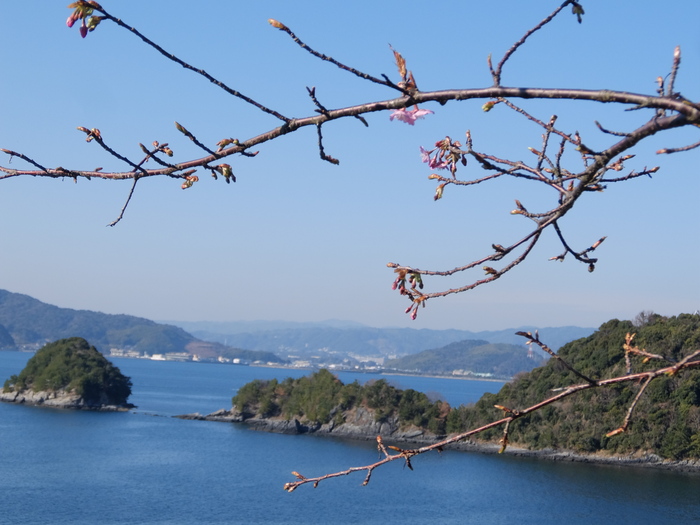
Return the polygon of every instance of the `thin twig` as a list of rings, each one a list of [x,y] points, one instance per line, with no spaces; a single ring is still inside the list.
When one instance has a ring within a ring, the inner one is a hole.
[[[530,332],[518,331],[516,335],[522,336],[528,339],[527,344],[537,344],[540,348],[562,364],[566,368],[580,378],[592,385],[596,385],[597,381],[590,378],[577,370],[556,353],[539,339],[539,335],[537,330],[534,335]]]
[[[107,225],[110,227],[112,227],[118,224],[123,218],[127,208],[134,194],[135,189],[137,183],[139,179],[136,176],[133,180],[132,185],[126,200],[117,218]]]
[[[523,37],[512,45],[510,49],[505,54],[496,67],[492,72],[495,87],[496,86],[500,85],[502,68],[508,60],[515,52],[532,34],[539,30],[547,24],[565,7],[571,3],[571,1],[567,0],[547,17],[534,27],[527,31]]]
[[[317,127],[318,145],[320,158],[332,164],[336,165],[341,164],[339,160],[331,156],[326,154],[324,148],[323,144],[322,125],[318,123]]]
[[[197,68],[184,61],[175,55],[170,53],[154,42],[146,37],[135,28],[108,13],[101,6],[95,9],[103,14],[105,18],[115,23],[135,35],[148,45],[153,48],[168,59],[178,64],[184,68],[199,74],[231,95],[240,99],[250,104],[264,112],[274,116],[279,119],[288,123],[290,119],[246,96],[236,90],[231,88],[202,69]]]
[[[214,151],[206,146],[200,141],[188,130],[183,126],[177,122],[175,122],[176,129],[182,133],[198,146],[200,148],[209,154],[216,158],[220,157],[219,153]]]
[[[679,152],[683,152],[688,151],[700,147],[700,141],[696,142],[687,146],[676,148],[666,148],[658,150],[656,154],[670,154]]]
[[[674,97],[674,87],[676,78],[679,68],[681,60],[681,51],[680,46],[676,46],[674,50],[673,60],[672,65],[671,71],[667,85],[666,95],[670,97]]]
[[[656,376],[650,374],[640,388],[634,399],[628,408],[625,418],[622,425],[617,429],[607,433],[605,437],[611,437],[626,431],[631,420],[632,415],[636,407],[638,402],[645,391],[651,382]]]
[[[321,481],[351,474],[360,471],[367,471],[368,475],[365,479],[364,486],[369,482],[369,473],[376,469],[390,462],[415,456],[436,450],[441,450],[450,445],[461,441],[492,428],[507,424],[514,420],[534,412],[579,392],[592,388],[598,388],[628,382],[635,382],[643,379],[648,382],[655,378],[665,374],[674,373],[681,369],[700,367],[700,361],[691,361],[700,354],[700,350],[687,356],[686,360],[673,367],[666,367],[650,372],[620,376],[609,379],[569,386],[559,393],[525,409],[518,411],[512,411],[509,416],[492,422],[475,429],[453,435],[435,443],[411,450],[402,450],[396,454],[388,454],[382,460],[366,466],[350,468],[342,471],[317,477],[304,477],[295,472],[297,481],[284,484],[285,491],[291,492],[305,484],[312,483],[315,487]]]
[[[322,53],[316,51],[298,38],[296,34],[288,27],[280,22],[271,19],[270,24],[274,27],[288,34],[293,41],[303,49],[319,59],[332,63],[341,69],[349,72],[363,79],[385,86],[390,87],[399,91],[405,93],[404,89],[390,81],[385,75],[385,81],[365,73],[346,65],[331,57]]]
[[[49,170],[31,158],[21,153],[14,151],[0,148],[0,150],[9,155],[11,160],[12,157],[17,157],[22,159],[36,167],[49,176]]]

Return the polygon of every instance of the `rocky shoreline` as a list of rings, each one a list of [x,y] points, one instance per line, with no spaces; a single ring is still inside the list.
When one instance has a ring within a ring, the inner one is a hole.
[[[376,422],[371,411],[360,408],[347,415],[345,423],[335,425],[332,419],[328,424],[308,423],[295,419],[248,417],[233,409],[229,410],[223,409],[207,415],[197,413],[174,416],[181,419],[234,423],[242,423],[255,430],[283,434],[310,434],[345,439],[373,441],[381,434],[386,443],[406,447],[418,447],[434,443],[445,438],[417,428],[399,429],[398,421],[390,419],[383,422]],[[664,459],[652,453],[644,453],[621,456],[614,456],[598,454],[583,454],[570,451],[553,449],[531,450],[510,445],[503,454],[511,456],[542,459],[551,461],[584,463],[616,466],[653,468],[679,472],[690,472],[700,474],[700,460],[688,460],[676,461]],[[449,445],[450,450],[491,454],[499,454],[500,446],[496,444],[468,441]]]
[[[62,390],[54,391],[42,391],[36,392],[32,390],[27,390],[19,392],[0,392],[0,401],[10,403],[47,407],[61,409],[83,410],[113,412],[120,411],[127,411],[136,407],[132,404],[114,405],[106,402],[102,403],[89,402],[79,395]]]

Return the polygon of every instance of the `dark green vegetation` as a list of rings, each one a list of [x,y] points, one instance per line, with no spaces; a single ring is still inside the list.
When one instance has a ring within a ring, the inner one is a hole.
[[[100,353],[84,339],[76,337],[57,341],[46,345],[33,356],[19,375],[14,375],[5,381],[3,391],[8,392],[22,392],[26,390],[54,392],[63,391],[76,394],[83,398],[87,403],[117,405],[125,405],[131,393],[131,379],[125,376]]]
[[[126,315],[113,315],[90,311],[68,309],[46,304],[28,296],[0,290],[0,326],[4,327],[11,339],[3,338],[3,331],[0,327],[0,349],[6,340],[21,345],[43,344],[48,341],[76,336],[82,337],[90,341],[102,351],[108,353],[111,348],[131,350],[144,354],[179,352],[186,352],[204,357],[214,357],[220,355],[253,360],[285,362],[271,353],[254,353],[214,343],[205,343],[178,327],[156,323],[147,319]]]
[[[369,382],[362,386],[356,381],[349,384],[344,384],[325,368],[309,376],[296,379],[289,378],[281,382],[274,379],[267,381],[255,380],[243,386],[232,399],[232,404],[246,417],[281,417],[286,419],[299,418],[300,420],[325,424],[333,420],[336,425],[343,423],[348,412],[361,406],[373,410],[375,421],[384,421],[393,416],[397,416],[401,427],[414,425],[437,434],[443,434],[445,430],[445,421],[450,408],[449,404],[439,401],[431,402],[425,394],[412,390],[400,390],[390,385],[383,379]]]
[[[637,405],[627,431],[610,437],[605,436],[622,425],[628,410],[640,387],[639,383],[624,383],[586,390],[513,421],[510,427],[509,438],[511,444],[536,450],[549,449],[569,450],[581,453],[602,453],[614,455],[651,453],[670,459],[700,458],[700,370],[689,369],[672,376],[661,376],[652,382]],[[550,359],[547,364],[528,373],[520,374],[497,394],[485,394],[476,404],[451,409],[447,403],[430,401],[424,394],[410,390],[400,391],[381,379],[362,386],[355,382],[346,386],[325,369],[309,377],[281,382],[256,380],[244,386],[233,399],[233,403],[245,416],[294,418],[325,423],[332,420],[340,424],[354,407],[362,406],[373,410],[375,420],[397,415],[402,425],[412,424],[437,434],[466,432],[502,418],[505,414],[493,405],[501,405],[514,410],[523,410],[555,395],[557,389],[582,383],[581,379],[565,368],[556,359]],[[649,315],[638,318],[636,322],[613,320],[604,324],[591,336],[574,341],[561,348],[558,354],[580,372],[596,380],[627,375],[623,345],[627,333],[637,334],[634,341],[638,347],[676,361],[700,348],[700,315],[683,314],[677,317]],[[668,366],[666,362],[655,360],[645,363],[642,356],[631,356],[632,374]],[[499,442],[504,428],[498,427],[477,435],[478,441]]]
[[[507,344],[492,344],[482,340],[468,340],[453,343],[438,349],[428,350],[415,354],[396,359],[385,361],[384,369],[419,373],[436,374],[450,374],[456,370],[469,371],[479,374],[489,374],[494,377],[501,378],[509,378],[520,372],[530,371],[537,366],[541,365],[544,360],[540,351],[532,352],[528,358],[528,348]]]
[[[627,432],[610,437],[605,435],[621,426],[630,405],[640,388],[639,384],[623,383],[609,387],[586,390],[514,421],[510,428],[509,442],[533,449],[555,448],[587,453],[603,451],[610,454],[651,453],[670,459],[700,458],[700,370],[689,369],[674,376],[662,376],[652,382],[636,407]],[[568,343],[557,353],[575,368],[592,379],[602,379],[626,375],[626,366],[623,346],[626,333],[637,333],[634,341],[639,348],[676,360],[700,348],[700,315],[683,314],[677,317],[648,316],[635,324],[628,321],[612,320],[601,326],[592,336]],[[522,375],[503,387],[498,394],[487,394],[472,407],[460,407],[449,414],[447,432],[459,432],[475,428],[503,417],[503,412],[493,407],[497,404],[516,410],[526,408],[554,395],[554,389],[584,382],[552,359],[545,366]],[[663,361],[653,360],[645,364],[642,357],[632,356],[632,373],[666,366]],[[480,434],[480,438],[496,441],[502,436],[502,427]]]

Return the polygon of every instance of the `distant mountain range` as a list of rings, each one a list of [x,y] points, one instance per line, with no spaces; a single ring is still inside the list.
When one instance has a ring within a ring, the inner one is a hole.
[[[292,355],[307,357],[322,354],[341,354],[365,357],[378,356],[394,358],[407,355],[465,340],[484,340],[490,343],[501,343],[523,346],[523,337],[514,334],[518,331],[535,331],[539,327],[527,326],[496,331],[439,330],[402,328],[376,328],[334,320],[320,323],[253,322],[249,323],[184,322],[170,321],[173,325],[179,326],[200,339],[255,350],[272,352],[282,355]],[[566,327],[539,328],[540,338],[554,350],[573,340],[588,336],[594,332],[594,328]]]
[[[462,330],[441,330],[398,328],[374,328],[355,323],[335,320],[318,323],[297,323],[265,321],[220,323],[210,322],[171,322],[166,324],[128,315],[114,315],[91,311],[62,308],[44,303],[29,296],[0,290],[0,349],[37,348],[47,342],[73,337],[83,337],[105,354],[116,348],[143,354],[187,353],[205,358],[223,357],[276,363],[299,361],[320,367],[332,364],[352,368],[363,363],[381,362],[431,350],[447,368],[440,372],[432,365],[424,364],[424,371],[440,373],[457,369],[481,370],[474,355],[459,362],[445,357],[451,352],[461,356],[459,348],[481,346],[480,352],[492,353],[501,362],[508,361],[509,357],[501,355],[506,348],[512,346],[522,361],[517,371],[528,370],[538,363],[529,358],[522,338],[515,335],[515,331],[534,331],[536,327],[520,327],[506,330],[474,332]],[[590,335],[595,329],[576,327],[539,328],[540,338],[555,350],[570,341]],[[420,367],[409,363],[402,365],[406,370]],[[506,369],[497,371],[501,375],[516,373]],[[491,373],[496,366],[492,358]]]

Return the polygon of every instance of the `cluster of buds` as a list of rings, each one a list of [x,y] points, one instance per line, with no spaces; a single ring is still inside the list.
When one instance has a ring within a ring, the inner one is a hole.
[[[90,142],[95,138],[101,141],[101,133],[99,129],[95,128],[88,129],[84,127],[80,126],[75,129],[86,133],[86,142]]]
[[[169,157],[173,157],[173,152],[171,148],[169,148],[168,143],[161,144],[160,145],[158,141],[154,141],[152,144],[155,149],[156,147],[156,150],[165,154]]]
[[[413,302],[405,311],[405,313],[410,314],[411,319],[415,320],[417,316],[418,307],[421,306],[425,307],[425,302],[428,298],[424,295],[420,295],[416,297],[409,293],[408,295],[412,298]]]
[[[226,183],[230,183],[231,181],[236,182],[236,178],[232,171],[231,165],[223,163],[217,166],[211,171],[212,177],[216,180],[218,179],[217,172],[224,176]]]
[[[459,163],[466,167],[467,161],[466,152],[461,150],[462,144],[458,141],[453,142],[449,136],[441,140],[436,142],[434,148],[429,151],[420,146],[420,150],[422,162],[427,163],[430,168],[436,170],[449,169],[453,177],[456,177],[457,165]]]
[[[607,168],[616,171],[622,171],[624,168],[624,161],[628,160],[636,156],[634,155],[626,155],[624,156],[623,156],[613,163],[607,166]]]
[[[389,263],[387,267],[393,267],[397,276],[395,280],[392,284],[392,290],[398,290],[401,295],[405,295],[411,299],[412,303],[405,311],[406,314],[410,313],[412,321],[416,319],[418,307],[422,305],[424,308],[427,297],[417,290],[424,288],[421,274],[404,267],[400,267],[394,263]]]
[[[193,174],[197,170],[191,170],[183,174],[185,179],[181,187],[183,190],[186,189],[190,188],[194,183],[199,181],[199,177]]]
[[[218,142],[216,144],[218,148],[217,153],[222,151],[223,149],[232,144],[237,145],[239,144],[239,139],[229,138],[227,139],[223,139]]]
[[[94,8],[101,9],[101,5],[94,1],[78,1],[71,4],[67,7],[74,10],[67,19],[66,22],[67,27],[72,28],[76,21],[81,20],[80,31],[81,38],[85,38],[89,32],[93,31],[105,17],[96,16],[92,16]]]
[[[392,290],[398,290],[403,296],[409,293],[406,288],[407,282],[411,289],[412,290],[416,290],[416,288],[423,289],[423,284],[422,279],[420,274],[416,272],[408,270],[407,268],[398,267],[393,271],[398,275],[392,285]]]

